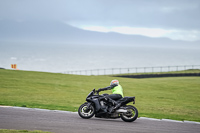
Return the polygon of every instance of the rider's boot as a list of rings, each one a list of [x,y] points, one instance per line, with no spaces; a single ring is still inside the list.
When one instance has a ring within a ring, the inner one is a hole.
[[[115,102],[117,101],[112,100],[112,105],[114,106],[110,108],[108,112],[110,115],[112,113],[121,106],[121,103]]]
[[[109,114],[110,114],[117,110],[121,105],[121,103],[116,104],[113,108],[112,106],[110,110],[109,109]]]
[[[121,105],[121,103],[118,103],[114,108],[114,110],[117,110]]]
[[[105,100],[111,103],[112,103],[112,107],[108,109],[108,113],[111,114],[112,113],[121,106],[121,103],[119,103],[112,99],[108,97],[105,97]]]

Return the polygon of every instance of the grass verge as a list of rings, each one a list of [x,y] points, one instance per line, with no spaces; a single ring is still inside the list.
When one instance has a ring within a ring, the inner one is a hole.
[[[10,70],[0,69],[0,105],[18,106],[22,107],[39,108],[57,110],[77,111],[78,107],[85,102],[86,95],[94,88],[100,88],[109,86],[110,81],[115,77],[105,76],[87,76],[73,75],[54,73]],[[157,78],[139,79],[123,78],[117,77],[123,87],[125,96],[136,96],[136,102],[135,106],[139,109],[139,117],[163,118],[167,119],[182,120],[200,121],[200,77],[177,77]],[[111,93],[111,91],[105,91],[104,93]]]

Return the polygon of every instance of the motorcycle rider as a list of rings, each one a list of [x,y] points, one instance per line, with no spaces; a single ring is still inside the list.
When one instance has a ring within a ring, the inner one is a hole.
[[[107,101],[112,103],[114,106],[115,107],[112,107],[109,111],[109,113],[113,113],[112,112],[120,107],[121,103],[118,103],[114,100],[118,100],[124,97],[123,93],[123,89],[121,85],[120,85],[118,80],[114,79],[116,80],[112,80],[110,84],[110,86],[103,88],[101,88],[97,91],[101,92],[100,91],[108,90],[112,90],[112,93],[114,94],[107,95],[106,94],[105,99],[109,99]]]

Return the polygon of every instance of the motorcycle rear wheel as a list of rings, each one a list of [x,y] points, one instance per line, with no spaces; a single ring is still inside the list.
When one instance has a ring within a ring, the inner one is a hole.
[[[138,111],[136,107],[129,105],[125,107],[127,107],[127,111],[129,112],[124,113],[123,112],[120,116],[123,121],[128,122],[132,122],[136,120],[138,116]]]
[[[94,116],[95,110],[94,111],[94,107],[92,104],[89,108],[89,110],[85,110],[87,109],[87,103],[83,103],[85,104],[82,104],[79,108],[78,112],[79,116],[85,119],[88,119]]]

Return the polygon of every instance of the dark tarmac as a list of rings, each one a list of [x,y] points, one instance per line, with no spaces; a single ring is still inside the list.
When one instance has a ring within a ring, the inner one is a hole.
[[[129,123],[125,122],[120,119],[100,119],[94,117],[90,119],[83,119],[79,117],[78,113],[69,112],[65,111],[58,111],[39,109],[35,109],[15,107],[8,107],[0,106],[0,129],[5,129],[28,130],[39,130],[52,132],[57,133],[103,133],[101,132],[108,133],[126,133],[130,132],[137,133],[199,133],[200,129],[200,123],[190,122],[186,122],[167,120],[163,120],[143,118],[139,118],[134,122]]]

